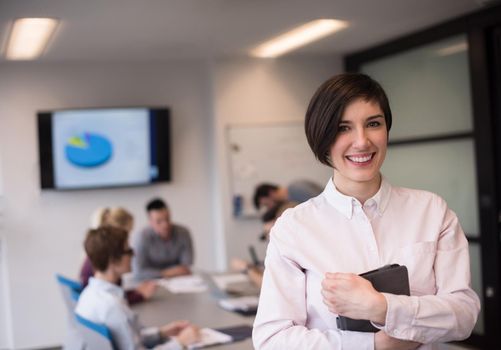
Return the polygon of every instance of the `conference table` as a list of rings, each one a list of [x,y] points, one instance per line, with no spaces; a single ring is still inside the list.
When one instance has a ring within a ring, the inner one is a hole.
[[[214,329],[232,327],[244,325],[252,326],[254,320],[254,316],[244,316],[221,308],[218,304],[218,299],[224,296],[224,291],[217,291],[212,282],[208,274],[202,274],[203,278],[208,282],[208,288],[206,291],[193,293],[172,293],[160,286],[151,300],[133,306],[133,310],[138,314],[141,322],[144,326],[159,326],[175,320],[188,320],[201,328],[210,328]],[[253,349],[251,337],[244,340],[226,344],[210,346],[210,349],[233,350],[248,350]],[[254,293],[255,289],[249,282],[250,294]]]

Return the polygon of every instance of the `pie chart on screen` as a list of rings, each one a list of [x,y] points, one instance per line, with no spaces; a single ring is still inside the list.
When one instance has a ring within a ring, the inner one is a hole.
[[[112,143],[105,137],[98,134],[86,132],[80,135],[69,138],[65,147],[65,154],[69,162],[77,166],[87,168],[96,167],[104,164],[111,158],[112,152]]]

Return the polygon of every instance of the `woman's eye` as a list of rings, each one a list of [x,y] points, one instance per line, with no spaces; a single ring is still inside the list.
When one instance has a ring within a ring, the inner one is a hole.
[[[377,127],[381,125],[382,124],[378,121],[371,121],[373,122],[369,122],[368,125],[370,127]]]
[[[339,127],[338,125],[338,132],[343,132],[348,131],[349,127],[348,129],[348,126],[344,125],[340,125]]]

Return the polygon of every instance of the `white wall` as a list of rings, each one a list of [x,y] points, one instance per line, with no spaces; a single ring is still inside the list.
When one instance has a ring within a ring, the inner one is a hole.
[[[1,160],[0,163],[0,349],[6,349],[11,347],[10,330],[10,312],[8,309],[9,306],[6,286],[7,282],[7,270],[5,264],[5,255],[3,247],[4,236],[3,223],[4,219],[3,206],[3,190],[2,167]],[[1,155],[1,149],[0,151],[0,157]]]
[[[195,241],[196,265],[211,269],[216,267],[216,241],[213,221],[212,162],[210,79],[208,65],[203,62],[172,62],[168,64],[129,65],[125,64],[55,64],[3,63],[0,67],[0,145],[5,197],[5,216],[3,232],[8,272],[8,283],[0,286],[10,294],[14,345],[16,349],[40,347],[61,344],[65,330],[65,310],[54,277],[56,271],[75,278],[83,256],[82,242],[90,213],[98,206],[121,205],[131,210],[136,215],[136,228],[145,224],[143,205],[152,196],[162,196],[171,206],[174,220],[187,225],[191,230]],[[169,184],[135,188],[62,192],[40,191],[39,182],[36,111],[45,109],[92,106],[119,106],[123,105],[165,105],[171,107],[172,129],[173,181]],[[0,331],[0,347],[5,338]]]
[[[217,166],[215,170],[217,174],[219,193],[222,197],[220,205],[220,221],[223,225],[226,244],[226,253],[229,258],[236,256],[248,258],[247,248],[249,244],[255,245],[261,258],[264,257],[266,245],[258,242],[257,237],[262,229],[259,219],[236,219],[232,217],[229,169],[225,130],[228,125],[257,123],[258,124],[288,121],[302,121],[310,99],[319,85],[333,75],[342,72],[341,57],[296,58],[271,60],[242,59],[224,60],[217,63],[214,70],[214,96],[215,138],[217,154]],[[326,181],[331,172],[326,166]]]
[[[37,348],[61,344],[65,330],[65,311],[54,277],[56,272],[76,277],[83,254],[81,246],[89,215],[97,206],[122,205],[136,214],[136,228],[145,224],[143,205],[152,196],[162,196],[170,203],[175,221],[188,225],[194,236],[197,266],[206,269],[224,269],[227,257],[240,256],[246,257],[248,244],[254,244],[261,227],[259,220],[234,220],[231,215],[231,200],[224,128],[231,124],[302,120],[309,100],[317,87],[330,76],[341,71],[340,58],[325,57],[276,60],[230,59],[213,63],[196,61],[149,64],[95,64],[1,63],[0,69],[0,157],[5,196],[5,219],[0,234],[3,239],[5,274],[0,273],[0,297],[7,297],[6,306],[0,301],[0,312],[7,317],[0,318],[0,329],[5,325],[5,331],[0,330],[0,348],[9,346],[10,335],[16,349]],[[172,112],[173,183],[168,184],[134,188],[62,192],[40,191],[39,182],[36,110],[92,106],[118,106],[122,105],[168,105]],[[265,245],[257,245],[263,257]],[[7,328],[12,323],[12,332]]]
[[[7,349],[12,348],[11,313],[9,299],[7,284],[8,282],[7,275],[7,271],[5,263],[5,256],[3,232],[3,216],[1,207],[3,206],[0,204],[0,349]],[[2,199],[0,195],[0,202],[2,202]]]

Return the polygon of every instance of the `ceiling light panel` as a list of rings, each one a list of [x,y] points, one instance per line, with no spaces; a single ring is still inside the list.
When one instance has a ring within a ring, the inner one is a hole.
[[[348,22],[332,19],[320,19],[310,22],[309,22],[264,43],[252,50],[251,55],[256,57],[267,58],[274,58],[289,52],[303,46],[332,34],[345,28],[348,26]]]
[[[9,60],[30,60],[40,57],[44,51],[49,41],[56,29],[58,24],[58,20],[51,18],[19,18],[14,23],[9,37],[5,57]]]

